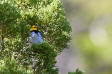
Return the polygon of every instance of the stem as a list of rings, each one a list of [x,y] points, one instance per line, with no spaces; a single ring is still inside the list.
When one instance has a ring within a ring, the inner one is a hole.
[[[1,46],[3,51],[4,49],[4,24],[2,24],[1,30],[2,28],[1,37]]]

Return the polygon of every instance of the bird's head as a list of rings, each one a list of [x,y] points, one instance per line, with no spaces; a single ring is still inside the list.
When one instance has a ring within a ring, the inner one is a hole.
[[[30,29],[30,31],[38,31],[39,27],[38,25],[33,25]]]

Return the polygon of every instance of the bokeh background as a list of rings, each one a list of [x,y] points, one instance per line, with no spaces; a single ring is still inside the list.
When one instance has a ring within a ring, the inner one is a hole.
[[[72,27],[72,31],[71,36],[72,34],[72,39],[70,44],[70,48],[65,49],[57,58],[57,62],[56,66],[60,68],[59,71],[61,72],[58,74],[66,74],[69,72],[73,72],[78,68],[84,72],[86,74],[112,74],[112,0],[62,0],[64,8],[65,8],[67,15],[68,21],[69,19],[70,24]]]

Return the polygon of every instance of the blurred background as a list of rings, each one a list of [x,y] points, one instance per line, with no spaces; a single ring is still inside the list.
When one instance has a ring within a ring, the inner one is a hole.
[[[73,72],[78,68],[84,72],[86,74],[112,74],[112,7],[112,0],[62,0],[64,8],[65,8],[67,15],[68,21],[69,19],[70,24],[72,27],[72,39],[70,44],[70,48],[65,49],[57,58],[57,62],[56,66],[60,68],[59,71],[61,72],[58,74],[66,74],[69,72]]]

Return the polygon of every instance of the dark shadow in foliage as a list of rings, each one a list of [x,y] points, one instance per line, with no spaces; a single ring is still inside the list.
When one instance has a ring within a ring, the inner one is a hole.
[[[50,74],[58,74],[58,70],[56,69],[54,69],[55,63],[56,63],[55,58],[57,55],[56,51],[54,51],[54,47],[52,46],[48,43],[43,43],[38,45],[36,44],[32,46],[32,51],[38,54],[37,68],[38,66],[37,72],[41,74],[43,73]]]

